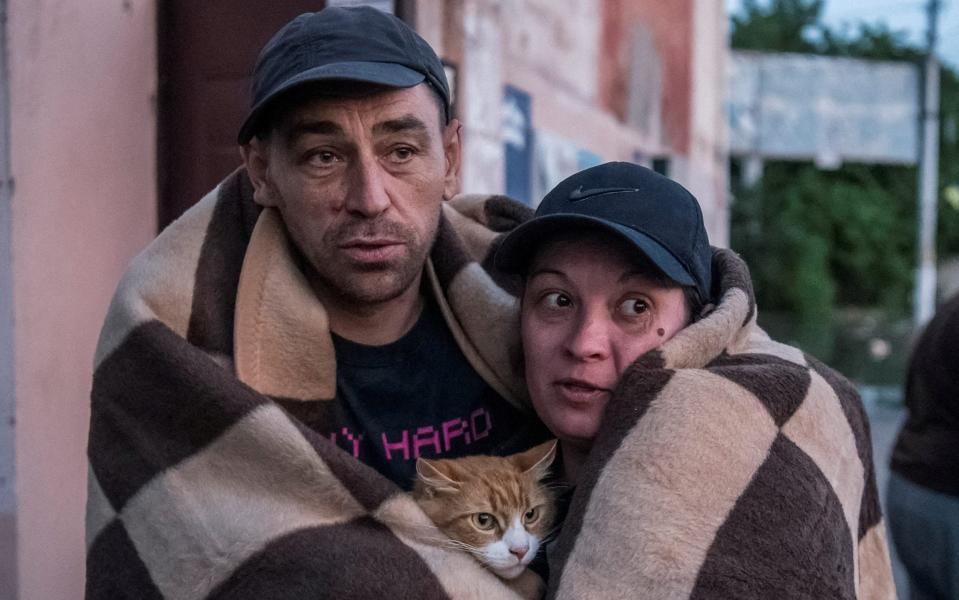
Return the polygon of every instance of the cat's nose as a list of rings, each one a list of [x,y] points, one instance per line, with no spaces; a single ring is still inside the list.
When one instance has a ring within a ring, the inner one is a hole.
[[[510,553],[517,557],[520,561],[525,556],[529,549],[529,545],[525,545],[520,547],[512,547],[509,549]]]

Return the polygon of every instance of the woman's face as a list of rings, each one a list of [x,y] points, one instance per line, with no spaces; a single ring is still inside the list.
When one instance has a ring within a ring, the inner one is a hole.
[[[624,370],[641,355],[667,341],[686,325],[688,316],[681,287],[664,287],[643,274],[643,269],[619,246],[595,237],[556,239],[543,245],[531,262],[522,299],[521,328],[524,347],[527,380],[534,408],[547,427],[562,441],[588,448],[597,432],[606,403]]]

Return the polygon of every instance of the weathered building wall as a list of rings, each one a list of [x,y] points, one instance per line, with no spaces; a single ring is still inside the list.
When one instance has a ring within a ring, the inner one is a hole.
[[[638,129],[627,125],[601,101],[600,76],[612,61],[605,53],[602,44],[607,3],[601,0],[550,2],[528,0],[511,4],[503,19],[503,29],[506,39],[502,59],[504,63],[504,83],[530,96],[532,201],[536,202],[560,179],[577,170],[608,160],[643,160],[658,143]]]
[[[725,111],[725,74],[727,51],[726,31],[727,19],[723,2],[714,0],[694,0],[692,41],[693,45],[690,98],[690,133],[688,151],[689,160],[684,173],[676,175],[700,201],[710,241],[715,246],[729,246],[728,167],[728,144]]]
[[[726,44],[725,16],[721,0],[681,0],[666,3],[653,0],[452,0],[441,7],[420,1],[416,26],[457,69],[457,103],[464,126],[464,191],[510,193],[534,203],[559,180],[572,172],[603,161],[626,160],[650,165],[655,158],[669,161],[668,174],[689,187],[702,203],[711,239],[723,246],[727,242],[726,165],[723,108],[723,72]],[[531,181],[524,187],[515,185],[525,177]]]
[[[13,326],[16,478],[17,576],[20,600],[74,599],[82,596],[84,563],[84,507],[86,492],[86,446],[93,351],[110,296],[126,264],[155,234],[156,197],[154,96],[156,87],[155,8],[153,0],[8,0],[8,51],[11,115],[12,233]]]
[[[688,151],[691,105],[694,16],[694,0],[674,0],[667,2],[656,0],[607,0],[604,15],[602,43],[603,62],[599,66],[600,104],[625,121],[630,115],[630,101],[658,92],[661,114],[661,133],[654,143],[670,148],[673,152],[684,154]]]
[[[700,200],[711,241],[716,245],[728,245],[728,210],[726,204],[726,145],[723,108],[726,19],[723,2],[716,0],[680,0],[669,2],[653,0],[607,0],[605,7],[599,75],[599,98],[601,105],[646,137],[641,153],[645,157],[656,156],[669,160],[668,175],[684,184]]]
[[[16,412],[0,436],[0,497],[0,554],[15,538],[15,560],[0,560],[0,578],[14,564],[20,600],[74,598],[82,594],[87,425],[93,349],[112,291],[129,259],[153,237],[156,223],[156,9],[155,0],[6,0],[10,107],[10,193],[0,199],[0,287],[0,378],[12,372],[0,390],[0,420],[5,407]],[[648,163],[652,156],[668,155],[672,160],[671,174],[691,188],[703,203],[713,239],[723,244],[725,227],[710,191],[724,187],[724,169],[710,170],[725,159],[714,113],[722,109],[714,83],[723,61],[724,31],[721,0],[451,0],[423,1],[416,3],[416,27],[457,70],[457,105],[464,124],[464,191],[503,192],[507,185],[503,98],[507,87],[529,97],[528,121],[510,132],[526,132],[534,199],[564,170],[580,168],[599,160],[632,160]],[[13,439],[13,456],[2,447]]]
[[[450,41],[447,51],[458,60],[457,102],[461,119],[464,125],[463,190],[472,193],[500,193],[505,189],[504,156],[501,133],[501,110],[503,71],[501,52],[503,37],[501,24],[504,3],[499,0],[460,0],[450,11],[451,18],[448,22]]]

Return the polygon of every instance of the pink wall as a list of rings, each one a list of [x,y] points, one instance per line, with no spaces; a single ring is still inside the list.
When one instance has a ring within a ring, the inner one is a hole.
[[[17,556],[19,600],[74,599],[82,596],[84,557],[85,449],[89,414],[88,403],[94,346],[110,297],[125,264],[154,236],[156,219],[155,176],[155,6],[153,0],[7,0],[11,104],[11,160],[15,189],[12,202],[13,240]]]

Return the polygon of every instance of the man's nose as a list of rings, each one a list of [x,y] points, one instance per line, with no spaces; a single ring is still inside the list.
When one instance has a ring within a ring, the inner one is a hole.
[[[374,217],[385,211],[389,207],[391,202],[386,187],[387,177],[375,156],[361,155],[354,161],[352,177],[350,179],[350,187],[346,195],[346,207],[347,211],[367,217]]]
[[[593,311],[585,314],[575,322],[567,338],[566,348],[572,356],[579,360],[602,360],[609,356],[610,347],[609,330],[609,319]]]

